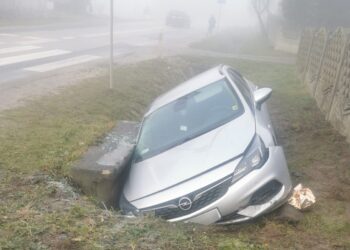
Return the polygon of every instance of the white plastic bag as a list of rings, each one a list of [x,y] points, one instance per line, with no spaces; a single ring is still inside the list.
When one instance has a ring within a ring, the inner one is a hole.
[[[293,194],[288,201],[289,204],[294,207],[300,210],[304,210],[312,206],[316,201],[316,199],[312,191],[308,188],[303,187],[302,184],[299,184],[294,188],[293,193]]]

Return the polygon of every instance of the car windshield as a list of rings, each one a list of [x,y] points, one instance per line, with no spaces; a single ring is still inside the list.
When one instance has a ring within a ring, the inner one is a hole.
[[[216,82],[206,86],[176,100],[158,109],[145,118],[135,152],[134,161],[139,162],[154,156],[216,128],[234,119],[243,113],[243,107],[232,87],[225,78]]]

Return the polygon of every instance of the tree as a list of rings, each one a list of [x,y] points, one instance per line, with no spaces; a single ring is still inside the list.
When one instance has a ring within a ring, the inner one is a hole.
[[[268,0],[251,0],[252,5],[254,10],[255,11],[258,18],[259,23],[261,31],[263,36],[268,40],[268,33],[265,22],[264,21],[265,16],[269,14],[270,1]]]

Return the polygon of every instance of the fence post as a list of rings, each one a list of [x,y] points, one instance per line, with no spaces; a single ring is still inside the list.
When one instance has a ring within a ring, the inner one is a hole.
[[[318,69],[316,75],[315,80],[316,82],[313,90],[312,91],[312,96],[315,97],[315,94],[318,88],[318,85],[321,72],[323,67],[324,61],[326,50],[330,41],[330,37],[328,31],[326,31],[326,36],[324,46],[322,52],[321,61]]]
[[[341,52],[341,59],[337,68],[336,78],[335,81],[333,89],[331,93],[330,101],[331,100],[326,112],[326,119],[329,120],[330,116],[330,112],[331,112],[334,101],[336,91],[337,91],[340,80],[340,76],[341,70],[343,66],[345,59],[345,53],[349,40],[349,36],[350,35],[346,34],[344,45]]]
[[[312,33],[312,37],[308,51],[306,59],[307,62],[305,64],[305,68],[303,72],[302,79],[303,84],[305,84],[306,73],[307,73],[309,67],[310,61],[310,56],[314,41],[315,37],[316,31],[311,31]]]

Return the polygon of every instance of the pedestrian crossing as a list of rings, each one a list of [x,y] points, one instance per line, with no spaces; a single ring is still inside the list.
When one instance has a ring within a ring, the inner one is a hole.
[[[46,58],[61,55],[72,53],[70,51],[60,50],[49,50],[47,51],[39,52],[27,54],[20,55],[16,56],[12,56],[8,57],[0,58],[0,66],[5,66],[13,64],[31,61]]]
[[[28,51],[31,50],[38,49],[41,47],[35,46],[18,46],[14,47],[10,47],[2,49],[0,49],[0,55],[3,54],[18,52]]]
[[[98,60],[108,55],[108,32],[99,32],[95,29],[94,32],[77,32],[76,34],[70,31],[63,34],[52,32],[48,37],[39,35],[40,33],[0,33],[0,74],[15,74],[19,71],[36,73],[36,74],[53,71],[59,69],[65,68]],[[120,30],[118,33],[119,41],[124,38],[131,47],[144,46],[152,46],[156,43],[154,41],[150,42],[148,37],[144,38],[142,34],[155,34],[160,31],[160,27],[151,26],[143,29]],[[124,48],[114,54],[120,56],[129,53],[130,48]],[[90,47],[86,42],[90,39],[94,39]],[[94,50],[102,47],[106,46],[106,50]],[[83,42],[81,47],[77,46],[78,42]],[[130,35],[134,35],[134,39],[130,39]],[[97,55],[92,54],[97,52]]]
[[[51,71],[57,69],[84,63],[90,62],[98,59],[101,57],[90,55],[83,55],[85,56],[80,56],[69,58],[70,59],[61,60],[54,62],[26,68],[23,70],[35,72],[39,72],[41,73]]]
[[[100,59],[100,56],[92,55],[78,55],[69,50],[61,49],[52,49],[38,45],[54,40],[50,39],[37,37],[31,37],[27,36],[23,41],[11,46],[5,42],[0,41],[0,75],[3,68],[12,66],[13,69],[18,70],[37,73],[42,73],[77,65],[94,61]],[[16,35],[6,34],[0,34],[0,37],[13,37]],[[66,41],[75,37],[65,37]]]
[[[36,39],[31,39],[27,41],[20,42],[20,44],[25,45],[35,45],[47,43],[59,41],[57,39],[53,39],[39,38],[34,38]]]
[[[5,33],[0,33],[0,37],[16,37],[19,35],[15,34]]]

